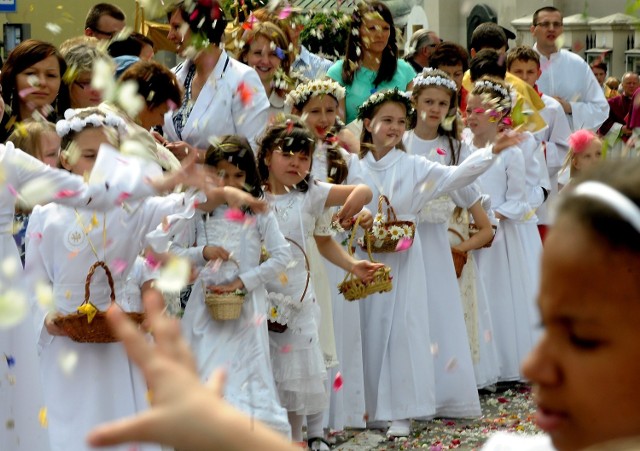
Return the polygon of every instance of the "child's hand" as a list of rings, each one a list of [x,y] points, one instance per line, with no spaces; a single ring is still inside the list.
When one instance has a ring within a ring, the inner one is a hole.
[[[57,312],[51,312],[46,315],[44,323],[46,329],[49,335],[56,336],[65,336],[67,335],[65,331],[56,325],[55,326],[54,320],[57,318],[63,316]]]
[[[263,213],[267,211],[268,205],[265,201],[258,199],[248,193],[233,187],[224,187],[224,194],[225,202],[232,208],[237,208],[248,207],[255,213]]]
[[[203,251],[203,256],[206,261],[210,261],[219,259],[225,261],[229,260],[230,254],[228,251],[221,247],[215,246],[204,246]]]
[[[343,206],[338,212],[336,216],[339,221],[352,217],[358,214],[371,199],[372,195],[371,189],[365,185],[357,185],[347,198]]]
[[[374,263],[370,261],[366,260],[360,260],[355,262],[350,272],[351,272],[364,282],[366,283],[372,281],[375,271],[385,266],[383,263]]]
[[[365,207],[357,216],[359,220],[359,225],[365,230],[366,230],[370,229],[373,225],[373,216],[371,212],[367,209]]]
[[[515,132],[511,130],[506,130],[506,131],[499,133],[494,143],[493,148],[493,153],[498,154],[505,149],[511,146],[515,146],[521,142],[524,138],[522,134]]]
[[[171,151],[178,160],[182,162],[189,155],[194,155],[198,158],[198,152],[196,148],[183,141],[179,141],[177,142],[169,143],[163,144],[167,149]]]
[[[232,282],[227,284],[221,285],[217,285],[207,286],[207,289],[214,293],[219,294],[233,292],[237,290],[244,290],[244,285],[241,279],[237,278]]]
[[[158,143],[165,147],[169,144],[169,141],[166,140],[163,135],[154,130],[152,132],[151,130],[151,134],[157,143]]]

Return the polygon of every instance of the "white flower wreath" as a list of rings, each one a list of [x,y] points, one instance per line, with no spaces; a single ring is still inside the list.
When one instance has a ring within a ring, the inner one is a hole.
[[[59,120],[56,124],[56,131],[59,137],[64,137],[72,131],[76,132],[80,132],[89,125],[95,127],[110,126],[116,128],[120,134],[124,134],[126,130],[126,125],[123,119],[120,117],[111,113],[107,113],[106,115],[94,113],[84,118],[79,118],[77,115],[79,110],[69,109],[64,113],[65,119]]]
[[[432,68],[424,68],[421,74],[419,74],[413,79],[413,83],[414,87],[421,86],[442,86],[452,91],[457,91],[457,87],[456,82],[452,80],[444,77],[440,75]]]
[[[285,102],[288,106],[294,106],[303,104],[307,102],[311,96],[330,95],[339,101],[345,97],[345,88],[333,80],[326,79],[324,80],[315,80],[300,84],[287,95]]]

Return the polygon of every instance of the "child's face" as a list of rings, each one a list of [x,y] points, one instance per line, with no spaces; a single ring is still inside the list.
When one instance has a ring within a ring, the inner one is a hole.
[[[575,219],[561,215],[546,239],[542,261],[542,277],[538,302],[544,328],[540,341],[523,364],[523,374],[534,384],[533,393],[538,407],[537,420],[540,427],[551,436],[554,446],[560,451],[571,451],[614,438],[640,434],[640,392],[638,388],[638,375],[640,371],[640,330],[638,326],[640,311],[638,257],[612,250]]]
[[[306,177],[310,170],[311,166],[311,157],[301,152],[289,152],[278,150],[274,150],[266,159],[266,164],[269,170],[269,182],[271,189],[280,194],[284,187],[292,187],[300,183]]]
[[[596,165],[601,161],[602,151],[602,143],[598,140],[593,140],[586,149],[582,152],[573,156],[572,163],[575,169],[581,172],[587,171]]]
[[[67,149],[69,154],[61,159],[63,167],[75,174],[81,175],[90,174],[98,154],[100,145],[105,143],[110,145],[110,143],[102,127],[90,127],[83,130],[77,134],[71,146]]]
[[[511,65],[509,72],[524,81],[528,84],[533,87],[537,81],[538,77],[540,76],[541,72],[536,62],[532,60],[528,61],[519,60],[515,60]]]
[[[53,167],[57,167],[58,158],[61,140],[61,139],[56,133],[52,132],[43,132],[40,137],[40,160],[46,164]]]
[[[69,93],[71,105],[72,108],[82,108],[96,106],[100,104],[102,100],[102,94],[99,90],[95,89],[91,86],[92,75],[92,71],[84,71],[79,73],[77,79],[72,82],[69,86]]]
[[[378,151],[383,150],[389,150],[397,145],[401,140],[406,129],[406,111],[404,105],[394,102],[385,102],[377,111],[372,119],[365,119],[363,123],[366,128],[372,135],[373,144]]]
[[[416,101],[415,107],[417,112],[418,122],[426,125],[431,128],[437,128],[442,121],[446,116],[450,108],[450,104],[451,96],[448,90],[443,88],[429,87],[421,91]]]
[[[275,71],[281,66],[281,61],[277,54],[276,48],[275,47],[270,40],[262,36],[259,36],[251,42],[246,59],[247,59],[246,63],[256,70],[262,82],[270,82],[273,78]],[[281,49],[284,51],[287,49]]]
[[[218,175],[222,180],[224,186],[228,186],[243,190],[245,186],[246,182],[246,173],[238,168],[238,167],[226,161],[220,161],[216,166],[216,168]]]
[[[468,97],[467,108],[467,116],[466,121],[467,125],[474,135],[484,134],[490,132],[498,131],[499,118],[493,117],[490,113],[491,106],[483,103],[479,96],[471,95]]]
[[[311,131],[312,129],[317,139],[323,139],[335,124],[338,111],[338,103],[336,99],[330,95],[322,95],[320,96],[313,96],[303,107],[301,116]]]

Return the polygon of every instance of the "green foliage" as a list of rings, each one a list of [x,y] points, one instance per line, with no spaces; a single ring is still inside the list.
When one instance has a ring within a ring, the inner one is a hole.
[[[342,11],[321,11],[312,14],[305,25],[300,37],[302,44],[306,46],[310,52],[318,54],[334,61],[340,58],[345,54],[348,34],[350,30],[350,16],[346,13]]]

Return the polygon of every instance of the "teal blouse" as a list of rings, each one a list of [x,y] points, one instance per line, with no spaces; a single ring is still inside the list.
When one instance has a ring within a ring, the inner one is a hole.
[[[383,82],[375,88],[373,82],[376,76],[376,72],[362,66],[356,71],[352,85],[346,85],[342,78],[342,74],[343,60],[336,61],[327,72],[327,76],[336,81],[346,89],[346,123],[349,123],[356,119],[357,113],[357,108],[361,105],[374,93],[381,90],[397,88],[401,90],[406,90],[407,85],[412,81],[416,74],[413,68],[405,61],[399,58],[396,71],[392,80]]]

